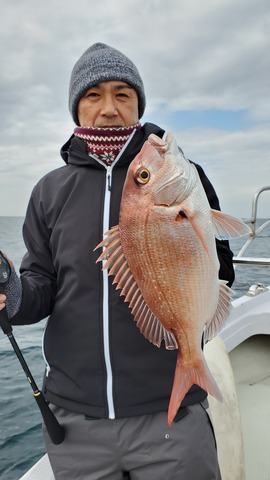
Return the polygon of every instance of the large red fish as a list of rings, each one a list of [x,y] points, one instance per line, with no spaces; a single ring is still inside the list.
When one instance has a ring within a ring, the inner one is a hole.
[[[120,211],[119,224],[108,231],[105,238],[96,248],[105,247],[97,261],[104,261],[103,269],[109,269],[109,275],[115,275],[114,282],[129,304],[138,327],[148,340],[159,347],[163,339],[167,349],[179,348],[168,414],[168,424],[171,424],[185,395],[192,385],[197,384],[221,401],[221,394],[206,363],[201,347],[202,335],[207,340],[214,336],[228,315],[232,291],[227,287],[226,282],[218,279],[219,263],[216,250],[215,237],[222,239],[248,234],[249,228],[241,221],[217,211],[211,210],[196,169],[179,150],[173,138],[169,133],[165,141],[152,134],[130,165],[123,190]]]

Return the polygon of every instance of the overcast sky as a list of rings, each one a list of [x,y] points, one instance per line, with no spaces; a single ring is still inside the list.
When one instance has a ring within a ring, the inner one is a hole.
[[[24,215],[32,188],[45,173],[62,165],[59,150],[73,131],[74,126],[68,110],[68,86],[72,67],[82,53],[94,42],[104,42],[120,50],[132,59],[138,68],[144,81],[147,99],[147,109],[142,121],[154,122],[172,132],[188,158],[202,165],[217,191],[223,212],[250,218],[252,195],[261,187],[270,183],[270,0],[138,0],[134,1],[120,0],[72,0],[13,0],[9,2],[0,0],[0,101],[1,115],[0,148],[0,215]],[[269,195],[265,194],[259,209],[259,217],[269,217]]]

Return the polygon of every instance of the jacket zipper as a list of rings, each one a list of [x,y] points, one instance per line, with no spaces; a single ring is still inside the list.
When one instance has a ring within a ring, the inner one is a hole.
[[[113,382],[112,369],[110,355],[109,330],[109,294],[108,275],[107,270],[103,270],[103,337],[104,353],[107,377],[106,391],[107,395],[108,412],[108,416],[111,420],[115,418],[115,414],[113,398]],[[111,174],[112,168],[108,166],[106,174],[106,184],[104,205],[103,228],[103,232],[109,231],[110,196],[111,198]]]
[[[104,354],[107,378],[106,389],[107,396],[108,416],[109,419],[115,419],[115,412],[113,396],[113,378],[110,352],[109,331],[109,291],[108,274],[107,270],[103,270],[103,340]],[[106,176],[106,182],[103,217],[103,232],[107,232],[110,227],[109,221],[110,213],[111,187],[112,183],[112,172],[113,168],[133,137],[136,131],[134,130],[119,154],[114,161],[112,165],[107,167]]]

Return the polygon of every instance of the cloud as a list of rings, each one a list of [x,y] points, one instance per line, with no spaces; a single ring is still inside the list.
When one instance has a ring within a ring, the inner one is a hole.
[[[269,83],[270,65],[269,48],[270,9],[268,0],[206,0],[200,3],[196,0],[169,0],[165,3],[158,0],[130,2],[124,0],[104,1],[82,0],[76,6],[72,0],[48,0],[42,3],[31,0],[6,2],[0,0],[0,59],[1,65],[0,88],[1,125],[0,136],[0,215],[24,214],[28,198],[34,184],[44,173],[62,164],[58,150],[72,132],[73,126],[68,110],[68,90],[70,73],[75,62],[88,46],[98,41],[110,44],[130,57],[138,67],[144,80],[147,98],[147,113],[144,120],[155,122],[172,130],[185,151],[193,160],[203,164],[226,208],[245,216],[250,194],[269,177],[269,132],[270,116]]]

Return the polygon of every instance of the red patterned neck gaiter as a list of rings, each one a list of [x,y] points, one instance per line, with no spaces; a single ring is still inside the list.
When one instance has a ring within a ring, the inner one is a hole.
[[[74,135],[86,141],[89,154],[98,160],[103,162],[106,166],[110,166],[120,152],[134,130],[141,128],[141,124],[139,123],[126,127],[98,127],[94,128],[90,127],[76,127],[74,130]]]

